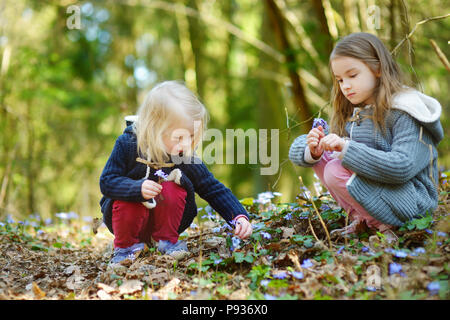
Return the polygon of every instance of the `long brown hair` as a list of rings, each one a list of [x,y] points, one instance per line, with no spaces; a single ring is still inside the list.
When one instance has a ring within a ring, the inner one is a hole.
[[[377,87],[374,92],[375,104],[373,110],[372,119],[378,129],[385,130],[385,117],[391,106],[393,95],[404,89],[403,82],[403,77],[399,67],[385,46],[378,37],[369,33],[360,32],[350,34],[343,38],[337,43],[330,56],[330,71],[331,69],[331,62],[334,58],[341,57],[349,57],[357,59],[365,63],[375,74],[379,74],[378,83]],[[331,94],[332,115],[330,122],[330,131],[341,136],[345,136],[345,124],[352,115],[354,105],[342,94],[338,81],[333,76],[333,86]]]

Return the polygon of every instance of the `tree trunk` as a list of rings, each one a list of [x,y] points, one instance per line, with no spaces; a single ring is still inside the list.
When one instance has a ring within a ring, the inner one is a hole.
[[[334,37],[330,30],[334,30],[336,29],[334,21],[328,21],[326,11],[322,1],[320,0],[311,0],[311,2],[315,11],[320,24],[321,36],[319,39],[325,42],[324,51],[325,49],[328,57],[330,55],[333,48],[333,40],[336,36],[337,39],[337,33]],[[334,27],[330,28],[330,25]]]
[[[266,0],[269,19],[275,34],[276,39],[281,50],[284,55],[292,88],[292,93],[294,104],[299,111],[301,122],[304,122],[306,127],[311,127],[313,121],[312,116],[308,102],[306,98],[305,91],[301,82],[301,79],[297,71],[299,67],[294,51],[289,42],[284,25],[284,20],[279,9],[273,0]]]
[[[204,90],[207,77],[207,73],[206,69],[204,65],[205,59],[203,59],[204,54],[203,54],[206,41],[204,29],[205,28],[201,20],[195,17],[188,16],[190,40],[192,46],[192,50],[194,54],[197,92],[199,96],[203,99],[205,98]],[[199,12],[196,0],[188,0],[188,6]]]

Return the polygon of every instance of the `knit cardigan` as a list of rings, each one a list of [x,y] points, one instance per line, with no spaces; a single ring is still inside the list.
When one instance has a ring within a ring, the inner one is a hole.
[[[114,200],[120,200],[132,202],[141,202],[146,201],[141,194],[141,186],[145,179],[147,165],[136,161],[137,155],[137,139],[132,126],[128,126],[118,138],[100,177],[100,189],[103,195],[100,204],[104,223],[113,234],[112,223],[112,205]],[[197,213],[197,208],[195,200],[195,193],[208,202],[211,207],[216,211],[229,223],[240,214],[248,218],[248,214],[239,201],[228,188],[218,181],[200,160],[192,157],[188,160],[169,168],[160,169],[167,174],[178,167],[182,173],[179,185],[187,191],[185,208],[178,231],[180,233],[190,226]],[[151,169],[148,179],[157,181],[158,177],[154,175],[157,170]]]
[[[346,185],[349,194],[372,216],[383,223],[392,225],[399,226],[412,219],[434,210],[438,203],[438,188],[437,145],[443,138],[443,130],[440,121],[441,107],[438,101],[415,90],[407,90],[394,96],[392,107],[385,120],[386,128],[385,135],[375,128],[374,124],[369,117],[372,113],[372,109],[368,106],[360,112],[362,120],[359,124],[355,122],[346,122],[347,135],[352,138],[347,143],[344,153],[340,157],[342,161],[342,166],[354,172]],[[314,164],[305,161],[306,135],[301,135],[295,139],[290,148],[289,157],[293,163],[305,167],[310,167]]]

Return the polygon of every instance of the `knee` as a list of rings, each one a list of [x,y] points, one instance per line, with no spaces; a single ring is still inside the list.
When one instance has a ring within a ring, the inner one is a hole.
[[[172,181],[162,182],[163,187],[161,193],[163,195],[164,199],[169,199],[169,202],[179,202],[177,201],[185,202],[186,197],[187,193],[186,190],[174,182]]]
[[[323,178],[326,185],[330,188],[341,186],[341,185],[346,183],[346,182],[350,176],[347,169],[346,169],[341,165],[341,161],[337,159],[335,159],[327,163],[324,170]]]

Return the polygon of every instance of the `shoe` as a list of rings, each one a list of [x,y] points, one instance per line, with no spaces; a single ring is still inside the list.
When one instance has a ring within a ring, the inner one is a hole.
[[[143,243],[138,243],[126,248],[120,248],[118,247],[114,248],[113,257],[110,262],[110,264],[125,264],[127,259],[132,263],[146,248],[146,245]]]
[[[190,253],[187,248],[187,244],[183,241],[178,240],[175,244],[174,244],[169,241],[164,240],[160,240],[157,246],[158,250],[162,253],[170,256],[177,260],[180,260],[190,255]]]

